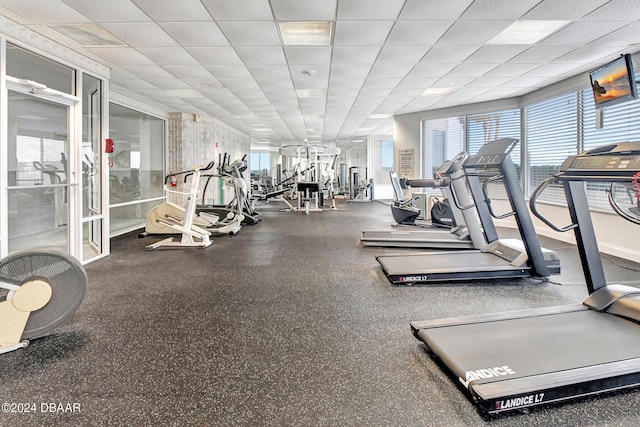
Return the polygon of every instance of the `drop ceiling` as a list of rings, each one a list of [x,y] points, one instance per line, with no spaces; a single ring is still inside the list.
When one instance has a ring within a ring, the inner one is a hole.
[[[191,0],[107,0],[69,0],[1,0],[0,14],[111,67],[111,90],[168,112],[176,111],[213,116],[252,136],[253,141],[279,146],[302,140],[347,142],[370,134],[392,134],[393,115],[456,106],[518,96],[586,71],[615,58],[619,53],[636,52],[640,41],[640,2],[633,0]],[[278,23],[293,21],[328,21],[333,24],[332,43],[322,46],[284,46]],[[515,22],[533,20],[562,21],[555,32],[532,44],[493,44],[492,39]],[[68,37],[79,28],[91,30],[91,38],[82,45]]]

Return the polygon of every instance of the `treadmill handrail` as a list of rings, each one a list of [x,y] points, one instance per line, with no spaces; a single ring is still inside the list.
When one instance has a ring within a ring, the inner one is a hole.
[[[473,208],[477,205],[475,202],[465,206],[461,206],[461,204],[458,199],[456,194],[455,187],[452,185],[450,187],[452,199],[454,204],[457,208],[461,210],[465,210]],[[465,175],[455,178],[450,178],[451,184],[453,184],[454,179],[455,180],[462,179],[466,179],[466,173]]]
[[[630,215],[622,209],[620,207],[615,201],[613,195],[613,187],[614,183],[612,183],[610,187],[607,191],[609,204],[616,213],[623,218],[635,224],[640,225],[640,218]]]
[[[554,175],[546,179],[535,189],[530,198],[529,204],[531,210],[534,215],[544,223],[554,230],[560,232],[566,232],[576,228],[579,225],[575,223],[562,227],[558,226],[545,216],[538,210],[536,202],[538,198],[546,188],[550,184],[558,181],[557,176]]]
[[[491,200],[488,193],[488,188],[487,190],[488,185],[494,181],[497,181],[503,179],[503,175],[497,175],[486,180],[482,184],[482,189],[485,199],[487,207],[491,215],[492,216],[497,219],[502,219],[507,218],[516,214],[515,210],[504,214],[500,215],[496,214],[493,209],[491,204]]]

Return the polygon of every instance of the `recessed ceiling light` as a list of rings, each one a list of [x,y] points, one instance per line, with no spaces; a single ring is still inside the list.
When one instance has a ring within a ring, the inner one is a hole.
[[[372,114],[368,117],[371,119],[385,119],[391,117],[391,114]]]
[[[566,20],[525,20],[521,21],[516,21],[488,42],[487,44],[498,45],[525,45],[534,44],[553,33],[570,22]]]
[[[67,24],[65,25],[55,25],[49,26],[49,28],[78,44],[84,47],[124,46],[127,45],[118,39],[113,35],[97,24]]]
[[[278,22],[284,46],[290,46],[330,45],[331,43],[333,28],[332,22],[324,21],[309,21],[305,22]]]
[[[296,92],[299,98],[300,97],[322,97],[326,96],[326,90],[324,89],[297,89]]]
[[[441,96],[449,94],[455,91],[456,89],[457,88],[447,87],[434,87],[426,90],[420,95],[423,96]]]

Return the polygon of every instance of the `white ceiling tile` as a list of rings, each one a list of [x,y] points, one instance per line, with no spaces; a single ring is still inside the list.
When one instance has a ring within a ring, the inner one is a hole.
[[[384,46],[377,60],[377,63],[382,64],[395,64],[399,63],[410,64],[415,64],[419,62],[430,48],[430,46]]]
[[[538,66],[538,64],[512,63],[506,63],[501,65],[500,65],[493,69],[488,73],[487,72],[487,77],[511,77],[511,78],[519,76],[530,71]]]
[[[114,35],[129,45],[135,47],[147,46],[151,47],[178,46],[178,43],[165,32],[158,24],[150,22],[145,22],[141,23],[109,23],[101,25]]]
[[[297,140],[321,133],[324,138],[351,140],[354,134],[391,131],[393,120],[382,121],[369,119],[371,112],[394,114],[522,95],[534,89],[591,70],[623,53],[638,51],[640,1],[634,0],[517,0],[327,0],[183,0],[177,8],[175,0],[111,0],[108,7],[96,0],[0,0],[4,17],[24,23],[38,22],[29,28],[55,40],[62,40],[46,25],[94,20],[129,46],[85,49],[112,69],[111,89],[160,109],[211,114],[256,138]],[[517,19],[568,19],[578,20],[534,46],[485,46],[486,42]],[[282,47],[275,20],[328,20],[336,22],[333,46]],[[420,97],[427,87],[455,87],[451,96]],[[299,98],[296,89],[322,90],[326,95],[318,98]],[[179,98],[178,89],[204,95],[198,98]],[[271,131],[255,133],[254,127],[270,127]],[[60,43],[74,50],[76,45],[66,39]],[[304,75],[304,70],[316,70],[313,76]]]
[[[546,63],[562,56],[575,49],[575,46],[542,45],[535,45],[508,61],[514,63]]]
[[[607,20],[615,20],[632,22],[637,20],[640,15],[640,3],[636,0],[611,0],[600,7],[593,12],[581,18],[584,20],[600,20],[605,15]]]
[[[454,22],[447,20],[403,20],[396,23],[386,43],[388,45],[406,46],[417,45],[431,45],[435,44]]]
[[[456,77],[479,77],[496,67],[495,63],[490,64],[468,63],[464,63],[457,66],[449,72],[448,71],[447,76]]]
[[[532,9],[536,4],[540,3],[540,0],[521,0],[515,1],[493,0],[475,0],[462,15],[460,19],[477,19],[506,20],[517,20]]]
[[[546,77],[544,78],[554,77],[562,74],[569,73],[576,69],[576,64],[564,63],[549,63],[536,68],[522,75],[524,77]]]
[[[240,47],[236,49],[243,62],[248,65],[269,65],[286,64],[285,56],[281,47]]]
[[[91,21],[88,18],[60,0],[52,0],[48,1],[36,0],[2,0],[1,5],[11,11],[23,17],[32,23],[39,24],[67,24],[86,23]]]
[[[128,66],[122,67],[127,71],[141,78],[150,79],[157,79],[176,78],[173,75],[161,67],[156,65],[151,65],[149,66]]]
[[[271,0],[271,4],[276,20],[283,21],[332,21],[336,19],[337,0]]]
[[[608,2],[610,0],[586,0],[574,1],[552,0],[544,0],[521,18],[525,20],[573,20],[578,19],[588,14],[597,8]]]
[[[368,75],[371,67],[367,65],[336,65],[331,67],[331,71],[330,75],[331,79],[351,79],[364,81]]]
[[[439,79],[435,78],[425,78],[407,77],[401,81],[401,83],[396,87],[400,89],[405,89],[424,90],[429,87],[433,84]]]
[[[636,21],[593,41],[591,44],[601,46],[635,46],[638,44],[638,34],[640,34],[640,22]]]
[[[284,47],[288,64],[324,64],[328,65],[331,63],[332,47],[328,46],[308,46],[303,47]]]
[[[146,13],[153,18],[156,22],[169,21],[198,21],[211,19],[207,11],[199,0],[180,0],[179,5],[176,4],[175,0],[131,0],[136,4]]]
[[[185,49],[203,65],[233,65],[242,64],[242,61],[233,48],[229,47],[194,47]]]
[[[214,65],[212,66],[206,66],[205,68],[210,71],[212,75],[219,79],[232,79],[236,78],[245,79],[252,78],[252,77],[248,69],[243,65]]]
[[[526,50],[529,47],[526,45],[489,45],[481,47],[464,61],[466,63],[471,63],[498,64],[506,62]]]
[[[164,90],[177,89],[187,89],[192,87],[186,83],[182,80],[176,77],[171,78],[155,79],[148,79],[149,83],[150,83],[156,87]]]
[[[491,77],[483,76],[483,77],[475,80],[467,84],[465,87],[468,88],[476,87],[481,88],[494,88],[499,86],[512,79],[511,75],[510,77]]]
[[[337,78],[331,77],[329,84],[330,89],[341,90],[348,88],[354,89],[355,88],[360,89],[366,78],[359,79],[349,78]]]
[[[456,45],[455,49],[453,49],[448,45],[441,45],[439,44],[434,46],[426,53],[421,62],[426,63],[440,63],[447,64],[463,62],[467,58],[470,56],[482,46],[478,44],[460,45]]]
[[[167,65],[163,67],[173,74],[182,78],[187,79],[206,79],[212,77],[211,73],[204,67],[199,65]]]
[[[452,88],[461,88],[465,86],[476,79],[476,77],[467,77],[455,76],[447,75],[433,83],[430,87],[436,87],[441,88],[445,87]]]
[[[544,77],[527,77],[521,76],[508,81],[501,86],[503,88],[531,88],[544,82],[547,79]]]
[[[260,88],[254,79],[232,79],[234,78],[224,79],[220,78],[219,80],[228,88],[233,92],[236,89],[250,89],[259,90]]]
[[[218,24],[224,34],[232,45],[236,46],[249,47],[274,46],[281,46],[281,41],[275,23],[271,22],[266,22],[258,21],[256,22],[221,22]]]
[[[160,23],[161,27],[182,46],[187,47],[200,47],[223,46],[229,46],[229,43],[218,27],[214,22],[182,22],[176,23],[172,22],[170,23]]]
[[[591,44],[583,47],[578,48],[555,60],[552,62],[573,63],[582,65],[587,64],[593,64],[594,68],[598,64],[603,64],[614,59],[620,53],[620,49],[614,46],[601,46],[596,49]]]
[[[365,82],[363,86],[363,90],[371,88],[382,89],[392,89],[396,87],[402,79],[400,78],[373,78],[369,77]]]
[[[121,66],[126,66],[145,65],[149,66],[158,65],[133,48],[127,47],[109,47],[107,48],[87,48],[88,51],[101,58],[102,58],[109,63]]]
[[[275,79],[285,79],[290,78],[291,75],[289,69],[286,65],[249,65],[248,68],[251,74],[256,80]]]
[[[380,51],[380,47],[376,46],[336,46],[333,50],[332,64],[341,65],[349,65],[372,64],[374,63]]]
[[[429,19],[433,20],[442,19],[448,20],[457,19],[469,6],[474,0],[431,0],[427,1],[423,0],[407,0],[400,16],[400,19]]]
[[[326,89],[329,83],[328,79],[306,79],[300,78],[302,79],[294,79],[293,82],[296,89]]]
[[[585,45],[597,39],[617,30],[626,24],[619,21],[577,21],[561,29],[542,41],[538,44],[545,45],[560,45],[564,46],[573,45],[577,47]]]
[[[373,78],[386,78],[403,77],[410,72],[414,65],[412,64],[382,64],[376,63],[371,70],[369,76]]]
[[[335,27],[334,46],[380,46],[384,45],[394,23],[394,21],[337,21]]]
[[[142,48],[138,48],[138,51],[159,65],[177,65],[198,64],[198,61],[185,50],[181,47],[144,47]]]
[[[266,20],[272,20],[273,16],[271,10],[270,4],[263,0],[201,0],[204,5],[216,21],[243,21]]]
[[[148,16],[130,0],[109,0],[109,7],[105,7],[105,0],[64,0],[64,2],[95,22],[142,22],[152,19]]]
[[[405,0],[339,0],[338,9],[337,20],[372,20],[397,19],[404,4]]]
[[[286,90],[284,89],[289,89],[293,95],[295,95],[294,90],[293,82],[289,79],[265,79],[263,80],[258,80],[258,82],[263,91],[268,92],[272,92],[276,93]]]
[[[447,45],[474,45],[472,44],[483,45],[514,22],[507,20],[459,20],[454,23],[438,42],[438,44]]]
[[[457,63],[434,63],[427,61],[422,61],[414,67],[409,74],[408,72],[408,76],[413,77],[439,77],[444,75],[456,67]]]

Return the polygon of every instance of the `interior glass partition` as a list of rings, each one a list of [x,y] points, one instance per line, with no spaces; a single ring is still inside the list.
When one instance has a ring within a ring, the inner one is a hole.
[[[114,144],[113,153],[110,154],[109,167],[110,236],[115,236],[143,227],[150,209],[164,200],[164,161],[165,120],[110,102],[109,111],[110,136]]]

